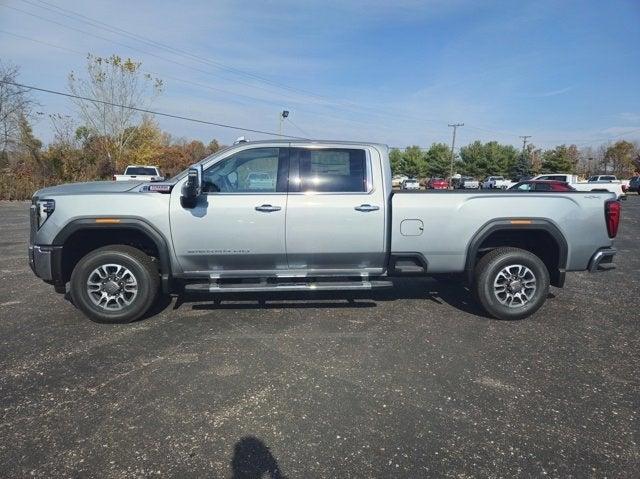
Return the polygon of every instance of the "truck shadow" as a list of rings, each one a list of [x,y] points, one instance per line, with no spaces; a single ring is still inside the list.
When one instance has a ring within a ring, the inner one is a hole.
[[[440,305],[446,304],[464,312],[485,318],[489,317],[473,297],[467,286],[459,279],[443,277],[436,279],[431,278],[409,279],[393,279],[394,287],[387,289],[354,292],[340,291],[325,292],[253,293],[218,293],[213,297],[206,294],[180,294],[173,306],[174,310],[189,305],[195,310],[281,309],[285,308],[298,309],[323,308],[376,308],[380,302],[391,302],[401,300],[426,300]]]

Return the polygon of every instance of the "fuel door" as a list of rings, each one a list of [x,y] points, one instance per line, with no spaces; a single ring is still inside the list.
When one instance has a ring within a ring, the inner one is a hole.
[[[422,220],[416,219],[406,219],[401,222],[400,229],[400,233],[404,236],[421,236],[424,230],[424,225]]]

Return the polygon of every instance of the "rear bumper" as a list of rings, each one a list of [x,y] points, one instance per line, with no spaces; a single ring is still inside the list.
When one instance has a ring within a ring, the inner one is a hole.
[[[611,269],[615,269],[615,265],[613,263],[613,259],[617,251],[615,248],[604,248],[597,251],[592,257],[589,263],[589,267],[588,268],[589,272],[593,273],[602,271],[606,271]]]

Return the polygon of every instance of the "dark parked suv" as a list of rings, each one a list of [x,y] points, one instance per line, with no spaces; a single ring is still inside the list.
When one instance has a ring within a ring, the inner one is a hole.
[[[634,192],[634,191],[640,194],[640,176],[635,176],[630,179],[628,190],[630,192]]]

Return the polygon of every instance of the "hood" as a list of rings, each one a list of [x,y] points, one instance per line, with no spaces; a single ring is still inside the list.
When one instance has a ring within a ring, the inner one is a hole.
[[[73,195],[121,193],[133,190],[137,188],[145,182],[137,181],[98,181],[94,182],[90,182],[63,184],[45,188],[37,191],[33,196],[41,198],[47,196]]]

